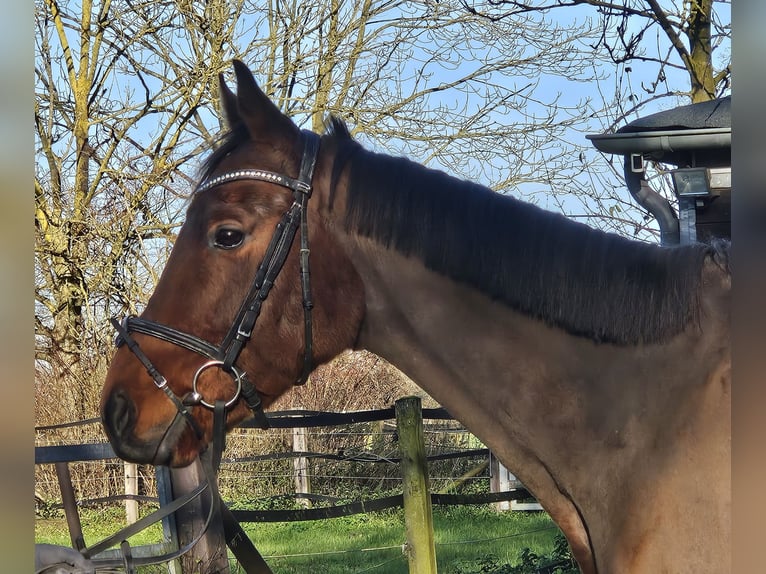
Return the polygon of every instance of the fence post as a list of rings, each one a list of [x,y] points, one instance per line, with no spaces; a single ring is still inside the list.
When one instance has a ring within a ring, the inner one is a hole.
[[[229,574],[228,553],[221,518],[214,516],[206,532],[190,551],[181,557],[181,571],[185,574]],[[176,523],[179,545],[183,546],[191,542],[202,529],[210,508],[209,491],[176,511]],[[191,465],[181,468],[171,468],[170,472],[173,492],[173,496],[177,498],[193,490],[204,480],[203,464],[212,464],[210,460],[210,448],[202,454],[204,462],[197,458]]]
[[[135,463],[124,461],[124,473],[125,495],[138,495],[138,465]],[[126,514],[126,524],[134,524],[138,519],[138,500],[134,498],[126,498],[125,502]]]
[[[516,489],[524,488],[523,484],[490,452],[490,492],[494,493],[499,492],[505,492]],[[523,502],[515,499],[508,501],[501,501],[493,504],[497,512],[510,511],[534,511],[543,510],[540,504],[536,502]]]
[[[397,400],[395,404],[396,421],[401,455],[401,464],[405,526],[408,549],[409,574],[437,574],[432,513],[423,431],[421,399],[413,396]]]
[[[56,462],[55,467],[68,527],[73,548],[80,550],[86,547],[84,540],[80,519],[72,484],[71,473],[67,462]]]
[[[311,494],[308,458],[304,456],[299,456],[294,459],[294,479],[296,496],[296,500],[305,507],[311,507],[310,498],[300,498],[301,494]],[[307,428],[293,428],[293,452],[307,452]]]
[[[507,469],[501,465],[499,460],[490,452],[490,493],[504,492],[516,487],[511,485],[511,476]],[[497,512],[502,512],[511,510],[511,505],[510,501],[500,501],[493,504]]]
[[[156,488],[160,506],[166,505],[172,502],[173,498],[171,475],[169,466],[155,466]],[[167,542],[169,551],[174,551],[180,549],[175,514],[171,514],[162,520],[163,539]],[[167,565],[168,569],[168,574],[182,574],[180,559],[171,560]]]

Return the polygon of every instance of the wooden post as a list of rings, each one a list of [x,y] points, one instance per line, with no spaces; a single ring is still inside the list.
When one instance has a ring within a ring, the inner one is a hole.
[[[189,552],[181,557],[181,570],[183,574],[230,574],[228,556],[221,518],[218,516],[213,518],[207,530]],[[176,514],[176,524],[180,547],[190,543],[202,530],[210,508],[210,491],[206,491],[201,496],[178,510]],[[195,489],[205,478],[202,464],[211,465],[210,456],[210,448],[202,456],[204,460],[196,459],[191,465],[181,468],[171,468],[170,471],[174,497],[177,498]]]
[[[55,468],[60,489],[67,523],[73,548],[80,550],[86,547],[84,540],[80,519],[72,483],[70,470],[67,462],[55,462]]]
[[[155,466],[156,486],[160,507],[169,504],[173,499],[172,484],[170,468],[166,466]],[[179,549],[178,538],[178,533],[176,525],[175,514],[171,514],[162,520],[163,537],[169,546],[168,551],[175,551]],[[168,574],[183,574],[181,568],[180,559],[176,559],[167,563]]]
[[[500,462],[495,456],[490,453],[490,490],[492,493],[501,492],[505,492],[523,487],[522,483],[505,467]],[[542,510],[541,504],[534,502],[520,502],[517,500],[493,502],[496,511],[500,512],[509,510],[514,511]]]
[[[395,402],[395,410],[400,449],[406,538],[407,538],[409,569],[410,574],[437,574],[432,513],[423,431],[421,401],[419,397],[405,397]]]
[[[510,482],[511,475],[503,465],[501,465],[498,459],[490,453],[490,493],[506,492],[511,489]],[[496,511],[501,512],[511,510],[511,506],[510,501],[500,501],[492,504]]]
[[[125,495],[138,495],[138,465],[135,463],[126,462],[124,464],[124,473]],[[136,522],[138,518],[138,501],[135,499],[126,498],[125,502],[126,514],[126,520],[127,524],[132,524]]]
[[[294,468],[294,478],[296,497],[300,504],[306,507],[311,507],[309,498],[300,498],[300,494],[310,494],[311,490],[309,471],[308,459],[303,456],[293,458]],[[306,428],[293,428],[293,452],[308,452]]]

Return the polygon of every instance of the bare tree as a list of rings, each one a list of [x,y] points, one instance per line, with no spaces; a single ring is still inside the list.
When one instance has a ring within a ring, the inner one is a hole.
[[[587,17],[600,30],[598,37],[590,46],[598,55],[596,59],[606,73],[593,84],[592,112],[589,116],[591,133],[613,131],[633,119],[654,111],[659,107],[706,101],[729,93],[731,86],[731,32],[729,0],[674,1],[670,0],[489,0],[483,1],[461,0],[467,12],[484,18],[487,22],[552,19],[556,21]],[[636,206],[627,193],[623,180],[621,160],[596,154],[588,145],[573,147],[588,167],[581,176],[561,188],[553,182],[543,190],[548,205],[573,217],[585,219],[591,225],[644,239],[651,239],[658,234],[653,218]],[[653,183],[674,204],[675,198],[661,168],[650,172]]]
[[[731,30],[730,17],[722,18],[718,12],[729,13],[730,0],[697,0],[680,2],[655,0],[624,0],[616,2],[601,0],[490,0],[479,7],[469,0],[463,0],[466,9],[473,14],[480,14],[492,21],[515,19],[526,15],[592,9],[599,19],[602,34],[594,46],[606,53],[614,65],[621,66],[626,74],[631,72],[633,66],[641,66],[644,70],[653,69],[654,81],[642,82],[643,94],[652,98],[670,95],[686,95],[693,104],[723,96],[731,87],[731,55],[730,50]],[[688,88],[668,85],[668,71],[672,69],[683,72],[688,80]],[[645,99],[634,93],[628,93],[628,99],[636,105]]]
[[[176,2],[63,2],[38,0],[36,4],[35,132],[36,138],[35,216],[36,234],[36,325],[38,358],[66,369],[80,361],[83,350],[93,343],[86,334],[111,311],[129,309],[151,289],[155,265],[178,223],[182,203],[176,199],[188,189],[188,163],[211,139],[199,110],[209,102],[218,69],[210,68],[200,45],[207,41],[207,53],[215,53],[221,69],[224,57],[204,35],[188,34],[178,42],[190,14],[177,10]],[[194,66],[186,66],[178,54],[181,43],[197,53]],[[103,353],[103,345],[96,345],[95,351]]]
[[[217,89],[217,74],[230,56],[219,52],[224,26],[234,5],[227,2],[207,2],[210,19],[195,27],[188,25],[194,14],[172,1],[85,0],[81,2],[36,0],[35,129],[36,163],[35,186],[35,262],[36,422],[42,424],[87,418],[96,414],[98,391],[111,349],[112,333],[107,320],[109,316],[139,311],[152,290],[182,217],[197,155],[211,144],[221,125],[208,107]],[[218,69],[209,67],[212,60],[221,62]]]
[[[217,75],[228,74],[232,57],[247,61],[269,95],[298,122],[319,132],[330,112],[346,120],[355,136],[376,149],[398,153],[505,192],[527,193],[532,200],[548,201],[552,190],[570,190],[590,166],[571,136],[598,108],[587,97],[571,98],[565,87],[549,88],[551,78],[587,86],[601,79],[594,61],[606,57],[596,49],[603,30],[579,19],[565,25],[528,17],[488,19],[465,10],[459,0],[408,2],[401,0],[357,0],[353,2],[302,0],[192,2],[188,0],[36,0],[35,132],[36,136],[36,337],[40,372],[74,377],[76,388],[90,389],[101,380],[92,374],[111,352],[108,316],[139,311],[152,289],[181,220],[201,152],[214,146],[222,127],[218,110]],[[611,204],[594,207],[609,214]],[[606,220],[623,224],[613,212]]]

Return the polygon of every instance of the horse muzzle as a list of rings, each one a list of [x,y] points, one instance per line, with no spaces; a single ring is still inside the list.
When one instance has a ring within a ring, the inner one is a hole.
[[[102,406],[101,412],[102,424],[112,447],[118,457],[127,461],[144,464],[175,466],[184,466],[192,462],[200,448],[200,442],[195,440],[183,418],[176,415],[167,424],[154,426],[139,434],[137,430],[137,407],[124,391],[117,390],[109,394]]]

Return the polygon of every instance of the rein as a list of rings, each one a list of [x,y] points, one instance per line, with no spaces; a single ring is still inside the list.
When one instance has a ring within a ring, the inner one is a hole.
[[[216,477],[225,445],[225,415],[226,407],[224,401],[218,400],[213,407],[214,413],[214,439],[209,459],[201,461],[204,480],[193,490],[95,544],[80,551],[96,570],[119,567],[124,567],[126,574],[134,574],[137,567],[164,563],[178,558],[190,551],[199,541],[206,532],[213,519],[218,515],[222,521],[226,542],[248,574],[272,574],[270,569],[231,512],[221,499],[217,486]],[[209,492],[208,512],[203,526],[193,539],[175,551],[155,556],[134,557],[128,539],[153,524],[163,519],[202,495],[205,491]],[[119,543],[121,558],[100,558],[96,556]],[[39,570],[38,574],[42,574],[51,570],[55,565]]]

